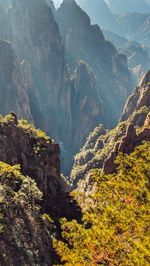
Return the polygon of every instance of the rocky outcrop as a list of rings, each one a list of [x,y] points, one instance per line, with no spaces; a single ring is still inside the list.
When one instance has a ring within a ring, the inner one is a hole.
[[[66,107],[66,103],[69,108],[68,113],[64,118],[64,124],[68,125],[65,120],[68,118],[68,122],[69,128],[67,127],[67,131],[69,130],[70,132],[61,132],[63,133],[61,137],[65,146],[69,146],[73,145],[75,153],[80,148],[85,139],[88,134],[89,130],[91,130],[100,122],[105,124],[105,110],[102,99],[101,94],[101,88],[100,88],[93,71],[88,64],[83,61],[80,61],[77,66],[72,76],[69,80],[67,84],[71,90],[65,95],[70,99],[63,98],[64,96],[62,94],[62,106],[64,106],[64,111]],[[68,135],[67,144],[65,139],[67,133]]]
[[[112,126],[112,121],[116,121],[117,118],[119,118],[119,113],[121,113],[125,101],[130,91],[130,77],[127,65],[127,61],[125,56],[118,54],[116,49],[110,42],[106,41],[100,29],[97,25],[91,25],[90,19],[86,13],[78,6],[74,0],[70,1],[65,0],[57,11],[56,14],[56,19],[58,23],[60,30],[62,36],[65,44],[66,50],[66,59],[69,66],[71,70],[74,70],[80,59],[86,62],[92,69],[95,74],[96,78],[101,89],[101,95],[105,106],[107,106],[107,111],[105,114],[109,119],[107,126]]]
[[[127,56],[128,64],[128,65],[132,72],[135,84],[137,83],[145,71],[146,72],[150,67],[150,59],[148,51],[148,47],[146,47],[142,45],[135,41],[129,41],[128,39],[124,38],[123,37],[108,30],[103,29],[103,31],[105,38],[109,40],[112,44],[113,43],[119,52],[119,53],[123,54]]]
[[[19,164],[21,167],[21,172],[25,175],[29,176],[36,181],[37,185],[43,194],[43,211],[48,212],[55,220],[62,216],[66,216],[70,217],[74,216],[75,207],[73,202],[70,206],[69,196],[67,194],[69,191],[69,186],[61,175],[60,172],[60,152],[59,145],[55,143],[52,139],[48,137],[41,131],[36,129],[23,120],[18,121],[15,115],[13,113],[1,119],[0,128],[0,160],[7,163],[11,165]]]
[[[60,173],[60,152],[59,145],[56,143],[43,132],[34,128],[33,126],[28,124],[25,120],[18,120],[16,114],[11,111],[11,114],[0,118],[0,188],[1,196],[0,203],[1,207],[0,222],[0,264],[5,265],[53,265],[59,263],[59,259],[56,255],[52,243],[52,238],[54,234],[60,237],[60,233],[59,218],[66,217],[68,220],[75,219],[81,220],[81,211],[73,198],[69,194],[70,188],[69,183]]]
[[[56,121],[59,121],[58,111],[59,105],[59,95],[65,79],[66,79],[66,68],[64,56],[64,49],[56,22],[51,8],[46,3],[44,0],[34,0],[30,1],[28,0],[22,1],[14,0],[12,7],[9,11],[11,33],[9,37],[20,59],[25,59],[30,64],[33,83],[31,94],[31,109],[34,110],[33,114],[35,119],[42,128],[49,131],[53,137],[57,137],[57,128]],[[41,113],[38,120],[37,114]],[[38,99],[39,104],[35,105]],[[42,115],[43,119],[40,119]],[[42,123],[41,120],[45,120]]]
[[[88,178],[88,174],[91,169],[98,168],[102,169],[107,175],[116,171],[117,166],[115,162],[117,157],[119,153],[124,153],[129,154],[133,151],[135,147],[139,145],[144,141],[150,141],[150,125],[149,127],[150,119],[150,71],[148,71],[142,78],[132,95],[129,98],[126,104],[122,117],[117,126],[117,127],[112,130],[108,131],[104,130],[100,131],[101,127],[99,127],[89,135],[89,137],[87,141],[81,150],[79,154],[76,155],[75,159],[75,163],[72,171],[71,178],[74,185],[81,179],[87,176]]]
[[[7,38],[12,44],[17,56],[21,70],[22,80],[29,98],[29,111],[33,118],[35,125],[43,129],[59,143],[62,149],[62,157],[69,158],[63,161],[64,174],[69,174],[72,162],[72,158],[83,144],[84,140],[97,124],[102,123],[107,127],[114,125],[120,115],[125,101],[130,91],[130,77],[127,65],[126,57],[118,54],[114,46],[104,39],[104,37],[98,26],[90,24],[90,19],[73,0],[64,2],[59,10],[55,11],[54,7],[50,1],[40,0],[14,0],[9,8],[5,4],[2,20],[2,28],[0,25],[0,38],[4,38],[3,32],[5,32]],[[14,103],[9,96],[8,101],[11,101],[12,109],[20,116],[20,110],[13,106]],[[26,101],[21,101],[22,109],[26,109]],[[15,76],[21,76],[18,72]],[[23,95],[21,88],[19,93]],[[6,109],[5,113],[11,111]]]
[[[20,65],[13,49],[11,44],[9,42],[3,41],[1,39],[0,44],[0,113],[5,115],[6,114],[11,111],[17,112],[18,116],[18,117],[27,119],[31,121],[32,120],[29,101],[28,92],[28,87],[24,80]]]
[[[126,136],[122,137],[121,141],[117,142],[113,150],[108,157],[104,162],[103,167],[104,172],[107,174],[109,174],[115,172],[116,170],[117,165],[115,164],[115,160],[116,160],[119,153],[123,153],[130,154],[132,151],[133,153],[134,148],[140,144],[144,141],[150,141],[150,127],[148,126],[144,127],[140,133],[138,134],[137,135],[136,130],[134,124],[129,124],[125,135]],[[147,121],[147,118],[146,119]]]
[[[4,163],[0,162],[0,191],[1,195],[0,208],[0,212],[1,216],[0,221],[0,264],[4,266],[11,265],[52,265],[52,245],[51,240],[46,230],[44,223],[40,217],[42,215],[41,210],[42,194],[33,180],[26,176],[23,176],[18,167],[9,165]]]
[[[149,71],[145,74],[144,74],[139,83],[139,84],[138,88],[137,86],[133,93],[128,99],[125,106],[123,113],[121,117],[121,121],[127,120],[130,116],[135,110],[139,110],[142,106],[150,106],[150,99],[149,95],[150,91],[149,85],[150,87],[150,71]]]

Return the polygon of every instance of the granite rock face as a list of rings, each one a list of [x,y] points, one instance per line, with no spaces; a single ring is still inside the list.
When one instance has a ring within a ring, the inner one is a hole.
[[[119,117],[127,97],[130,91],[130,77],[127,65],[127,60],[125,56],[118,54],[114,46],[105,40],[103,34],[97,25],[91,25],[89,17],[79,7],[74,1],[65,1],[57,12],[50,1],[40,0],[14,0],[11,6],[3,5],[0,30],[0,38],[10,41],[18,59],[21,71],[22,81],[27,89],[27,95],[29,103],[29,109],[24,99],[25,104],[21,101],[22,109],[28,109],[36,126],[41,128],[60,143],[63,158],[67,156],[68,159],[63,161],[63,169],[65,174],[68,174],[72,163],[72,157],[80,148],[83,144],[84,140],[97,124],[102,123],[107,127],[114,125]],[[15,108],[12,100],[8,99],[11,103],[11,108],[20,118],[21,111]],[[18,78],[16,83],[19,83],[20,72],[15,74]],[[4,105],[9,104],[3,99]],[[29,115],[22,116],[29,119]],[[5,113],[11,111],[6,109]],[[20,88],[20,94],[23,94]]]
[[[114,120],[115,122],[121,112],[127,97],[130,91],[130,76],[127,65],[127,60],[125,56],[119,54],[115,48],[110,42],[106,41],[100,29],[97,25],[91,25],[90,19],[86,13],[78,6],[74,0],[70,1],[65,0],[57,11],[56,14],[56,19],[58,23],[60,30],[66,49],[66,59],[69,66],[72,71],[75,68],[79,60],[85,61],[92,69],[95,74],[98,83],[101,90],[101,94],[104,105],[107,106],[106,116],[109,117],[108,124],[107,126],[112,126]]]
[[[139,86],[136,87],[133,93],[128,99],[125,106],[121,117],[121,121],[127,120],[129,117],[134,111],[134,110],[138,110],[143,106],[150,106],[150,99],[149,95],[150,91],[149,85],[150,87],[150,71],[147,72],[147,73],[143,75],[139,83]]]
[[[60,173],[60,149],[58,144],[54,142],[51,138],[47,137],[42,131],[36,129],[32,126],[27,124],[27,122],[23,120],[18,121],[13,113],[3,118],[0,124],[0,161],[7,163],[11,165],[15,165],[19,164],[21,167],[21,172],[25,175],[29,176],[36,181],[37,185],[43,194],[43,211],[48,212],[53,218],[57,219],[62,216],[70,216],[74,215],[73,210],[73,203],[69,208],[69,196],[67,196],[69,191],[69,183],[68,186],[65,180]]]
[[[59,221],[60,217],[66,217],[68,220],[75,219],[81,220],[81,211],[73,198],[69,194],[70,186],[66,179],[60,174],[60,152],[59,145],[41,131],[36,129],[23,120],[18,120],[14,112],[0,119],[0,181],[1,199],[0,203],[1,207],[0,232],[1,236],[0,241],[1,251],[0,262],[3,265],[53,265],[59,262],[52,245],[52,238],[53,234],[60,236]]]
[[[107,174],[115,172],[117,165],[114,163],[119,153],[124,153],[129,154],[133,151],[135,147],[139,145],[144,141],[150,141],[150,129],[149,125],[150,119],[150,70],[141,78],[141,80],[131,96],[128,99],[126,104],[122,115],[117,127],[111,130],[102,130],[102,126],[97,127],[89,136],[85,144],[81,150],[79,154],[76,155],[75,160],[74,166],[72,171],[71,178],[74,185],[81,179],[85,179],[91,169],[98,168],[102,169]]]
[[[57,126],[55,121],[59,121],[58,109],[59,107],[59,95],[65,79],[66,79],[66,68],[64,56],[64,50],[58,28],[53,15],[52,9],[48,6],[44,0],[32,1],[27,0],[23,1],[14,0],[12,7],[9,11],[11,33],[10,38],[13,44],[14,48],[17,52],[20,59],[25,59],[31,66],[31,71],[33,82],[32,90],[30,95],[31,101],[31,107],[33,111],[33,115],[39,126],[50,131],[52,136],[57,136]],[[34,102],[38,102],[39,103],[35,106]],[[42,123],[41,120],[45,120]],[[38,119],[38,114],[40,114]]]
[[[41,211],[42,193],[37,187],[35,182],[27,176],[23,176],[20,171],[16,168],[12,166],[0,162],[0,183],[1,201],[0,205],[1,209],[1,219],[0,223],[1,227],[0,234],[0,249],[1,253],[0,258],[0,264],[5,266],[10,265],[52,265],[52,244],[47,232],[46,227],[42,221],[41,216]]]
[[[21,67],[17,58],[11,44],[9,42],[3,41],[1,39],[0,44],[0,113],[6,115],[8,112],[13,111],[17,113],[19,118],[25,118],[31,121],[32,119],[30,108],[29,98],[28,93],[28,87],[26,83],[25,84],[23,74],[21,68]]]

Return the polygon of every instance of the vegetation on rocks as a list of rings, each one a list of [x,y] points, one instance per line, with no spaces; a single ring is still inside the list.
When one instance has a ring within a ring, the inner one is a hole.
[[[0,261],[1,265],[30,265],[27,263],[31,262],[33,266],[34,265],[40,265],[40,257],[42,253],[42,246],[40,242],[45,235],[45,240],[46,242],[46,231],[42,231],[45,229],[40,220],[40,214],[42,195],[41,191],[37,188],[36,182],[27,176],[22,175],[20,171],[20,166],[16,165],[12,166],[6,163],[0,162],[0,227],[0,237],[1,241],[0,256]],[[41,237],[40,241],[36,238]],[[47,249],[45,242],[45,250]],[[43,260],[48,256],[47,254]]]
[[[150,209],[150,141],[137,147],[131,155],[124,155],[120,154],[117,159],[117,163],[119,166],[116,174],[110,175],[105,175],[99,170],[93,170],[90,175],[93,190],[85,192],[76,192],[75,195],[84,210],[83,224],[79,224],[74,220],[69,222],[65,219],[61,219],[62,236],[65,241],[54,240],[54,245],[61,258],[62,263],[67,266],[93,265],[121,265],[125,266],[130,265],[149,265],[150,261],[150,250],[149,239],[150,229],[149,225]]]

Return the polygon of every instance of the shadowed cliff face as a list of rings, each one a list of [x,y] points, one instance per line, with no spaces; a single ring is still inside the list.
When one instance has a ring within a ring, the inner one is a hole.
[[[110,28],[115,32],[117,32],[119,28],[115,20],[115,18],[109,9],[105,1],[106,0],[92,0],[94,1],[86,0],[76,0],[77,4],[90,16],[92,24],[97,24],[101,27],[106,28]]]
[[[60,173],[60,154],[59,145],[41,131],[36,129],[23,120],[18,120],[15,114],[11,113],[5,117],[0,117],[0,189],[1,195],[0,206],[1,204],[0,212],[0,244],[0,262],[3,265],[52,265],[59,262],[52,245],[52,239],[53,235],[60,237],[59,217],[65,217],[69,220],[74,219],[81,220],[81,211],[74,199],[69,194],[70,187],[66,180]]]
[[[114,46],[110,42],[105,41],[104,37],[102,33],[97,25],[91,25],[89,17],[84,12],[75,2],[74,0],[70,1],[64,1],[61,6],[56,13],[56,18],[58,22],[61,34],[62,34],[66,49],[66,56],[68,64],[70,69],[74,69],[79,60],[83,60],[88,63],[93,70],[96,76],[98,82],[101,89],[101,93],[104,104],[107,106],[107,114],[109,118],[108,126],[113,125],[114,121],[118,118],[130,89],[130,76],[128,71],[126,57],[118,54]]]
[[[7,39],[8,35],[8,29],[7,14],[7,10],[3,3],[2,2],[1,0],[0,2],[0,39],[5,39],[3,40]]]
[[[0,29],[0,38],[3,37],[4,28],[6,33],[6,38],[11,42],[19,61],[24,84],[26,85],[29,99],[29,109],[36,125],[47,132],[61,144],[63,157],[67,155],[68,160],[64,160],[63,168],[68,175],[72,159],[72,157],[80,148],[88,134],[99,123],[103,123],[106,127],[110,127],[115,124],[122,110],[126,98],[130,90],[130,79],[128,70],[126,57],[118,54],[114,46],[105,40],[98,26],[94,26],[90,25],[90,18],[78,7],[74,1],[65,1],[60,9],[56,12],[50,1],[46,4],[45,0],[14,0],[11,8],[6,9],[6,12],[2,11],[6,16],[2,19],[4,27]],[[21,111],[13,107],[14,104],[12,100],[11,108],[20,116]],[[16,83],[20,86],[19,81],[20,74],[18,69],[17,79]],[[59,29],[55,19],[52,10],[54,11],[59,24]],[[22,101],[22,110],[27,108]],[[4,105],[8,103],[3,98]]]
[[[0,257],[0,261],[1,265],[5,266],[10,265],[52,265],[52,244],[47,232],[46,227],[40,218],[41,214],[41,209],[42,195],[41,191],[37,188],[36,183],[30,178],[26,176],[23,176],[17,167],[6,164],[0,162],[0,189],[1,197],[0,208],[1,217],[0,224],[0,250],[1,252]]]
[[[115,172],[117,166],[115,163],[115,161],[119,152],[130,154],[134,149],[138,145],[145,141],[150,141],[150,71],[148,71],[142,78],[139,84],[135,89],[132,95],[128,99],[126,104],[122,115],[117,127],[111,130],[106,130],[101,126],[97,127],[89,136],[87,140],[80,153],[76,155],[75,159],[75,163],[71,174],[72,180],[75,185],[78,180],[85,178],[85,184],[87,182],[86,177],[88,173],[91,169],[98,168],[102,169],[107,174]]]
[[[44,0],[21,1],[15,0],[10,11],[10,25],[12,34],[11,39],[14,47],[18,54],[19,58],[27,60],[31,66],[31,72],[33,80],[33,85],[31,99],[32,97],[31,106],[34,110],[34,102],[38,100],[39,104],[33,114],[38,124],[47,129],[51,129],[51,133],[53,136],[57,136],[57,126],[55,122],[59,120],[58,112],[59,104],[59,94],[66,75],[66,70],[63,47],[57,25],[54,18],[51,8],[46,4]],[[39,111],[42,113],[44,121],[38,120],[37,115]]]
[[[0,126],[0,161],[7,163],[11,165],[15,165],[19,164],[21,167],[21,171],[24,175],[28,175],[35,180],[39,188],[43,193],[43,210],[49,213],[56,220],[62,216],[72,217],[75,213],[75,208],[74,203],[70,203],[70,199],[67,193],[69,192],[69,186],[61,175],[60,172],[60,152],[59,145],[54,142],[53,140],[48,137],[41,131],[35,129],[32,125],[28,125],[26,121],[22,120],[18,122],[16,116],[15,118],[13,114],[1,119]]]
[[[11,44],[5,41],[0,41],[0,113],[2,114],[6,114],[11,111],[13,111],[17,113],[20,118],[25,118],[30,120],[32,119],[31,115],[30,108],[28,93],[28,89],[27,84],[25,84],[20,64],[19,63]]]

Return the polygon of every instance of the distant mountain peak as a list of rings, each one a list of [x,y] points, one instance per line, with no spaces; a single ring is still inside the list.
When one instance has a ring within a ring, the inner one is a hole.
[[[112,12],[116,14],[120,14],[128,12],[145,13],[149,13],[150,11],[150,6],[146,0],[114,0],[107,0],[108,4],[108,6]]]

